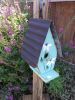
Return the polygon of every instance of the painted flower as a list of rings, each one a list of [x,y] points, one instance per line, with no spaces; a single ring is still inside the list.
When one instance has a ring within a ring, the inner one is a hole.
[[[53,58],[53,59],[47,62],[47,66],[51,66],[52,70],[53,69],[56,59],[57,58]]]
[[[11,52],[11,48],[6,46],[5,45],[4,50],[5,52],[10,53]]]
[[[52,45],[53,44],[48,43],[50,44],[44,44],[43,47],[43,51],[49,51],[49,50]]]

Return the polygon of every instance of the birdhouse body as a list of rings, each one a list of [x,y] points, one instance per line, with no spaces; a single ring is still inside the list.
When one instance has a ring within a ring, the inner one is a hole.
[[[44,73],[44,71],[46,72],[54,68],[55,63],[57,56],[57,52],[54,41],[52,37],[52,35],[49,27],[49,30],[48,30],[46,38],[42,47],[41,52],[39,58],[38,65],[40,70],[43,70],[41,73]],[[41,66],[45,66],[43,68]],[[41,65],[41,64],[42,64],[43,65]],[[49,67],[48,68],[48,66],[49,66]],[[43,69],[40,69],[41,68]]]
[[[50,28],[49,29],[47,33],[47,36],[46,37],[43,45],[41,51],[37,65],[36,69],[35,67],[34,69],[31,65],[30,68],[45,82],[45,83],[49,82],[49,81],[54,79],[60,75],[55,71],[53,70],[54,68],[55,63],[57,56],[57,52],[54,41],[52,35]]]
[[[54,72],[54,67],[57,56],[57,51],[53,38],[52,33],[50,27],[50,23],[47,21],[39,19],[31,19],[29,22],[29,30],[25,37],[25,38],[22,48],[21,52],[23,60],[24,59],[28,63],[30,67],[33,71],[34,72],[46,83],[55,78],[59,76],[59,75],[55,70]]]

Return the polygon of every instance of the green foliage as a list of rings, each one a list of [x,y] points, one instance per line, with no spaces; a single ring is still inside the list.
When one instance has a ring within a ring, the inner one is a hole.
[[[75,48],[73,48],[67,45],[63,45],[62,49],[64,54],[66,52],[71,53],[75,53]]]
[[[50,83],[46,85],[48,92],[49,94],[50,92],[51,97],[52,95],[54,99],[52,100],[69,100],[71,98],[73,100],[75,99],[75,95],[74,97],[75,93],[75,81],[74,83],[75,77],[75,66],[72,66],[60,60],[57,60],[55,68],[56,71],[60,73],[58,74],[61,75],[57,78],[51,81],[50,82]],[[59,98],[61,99],[58,99]]]
[[[57,62],[55,67],[54,70],[55,70],[61,75],[59,77],[51,81],[47,84],[48,91],[49,93],[53,93],[60,96],[61,92],[62,94],[64,90],[63,85],[62,70],[60,66],[62,65]]]
[[[51,91],[49,92],[54,93],[58,95],[61,93],[59,92],[63,92],[63,91],[62,78],[60,77],[57,78],[51,81],[48,85],[48,91]]]
[[[27,22],[30,16],[27,11],[23,13],[17,13],[17,12],[14,7],[10,6],[6,6],[8,5],[4,6],[5,7],[1,9],[4,9],[1,14],[0,12],[0,90],[1,88],[0,93],[1,91],[3,92],[1,93],[0,94],[0,97],[2,97],[3,97],[8,94],[12,97],[11,93],[12,94],[13,92],[16,96],[17,95],[17,91],[14,89],[17,88],[19,93],[24,92],[28,89],[27,84],[26,86],[27,81],[31,75],[32,74],[27,63],[24,61],[23,60],[21,57],[20,51],[23,39],[24,36],[28,28],[28,22]],[[9,88],[13,89],[9,93]],[[1,100],[3,99],[1,98],[0,99]],[[9,85],[10,83],[11,85]],[[12,85],[12,87],[10,86]],[[8,10],[5,10],[6,9]],[[21,89],[18,89],[19,88]]]

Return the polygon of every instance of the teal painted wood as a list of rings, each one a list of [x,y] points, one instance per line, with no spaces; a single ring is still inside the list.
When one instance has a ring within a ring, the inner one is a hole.
[[[57,55],[57,50],[54,42],[50,28],[49,28],[46,38],[42,47],[38,62],[36,67],[30,66],[30,67],[42,80],[46,83],[47,83],[52,80],[58,77],[60,75],[55,71],[54,70],[54,66],[56,61]]]

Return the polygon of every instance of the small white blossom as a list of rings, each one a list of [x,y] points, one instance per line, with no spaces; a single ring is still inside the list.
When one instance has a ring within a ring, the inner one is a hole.
[[[50,59],[47,63],[47,67],[48,66],[54,65],[56,58],[53,58],[50,62]]]
[[[51,43],[47,44],[48,45],[44,44],[43,47],[43,51],[48,51],[49,53],[49,50],[52,45]]]

